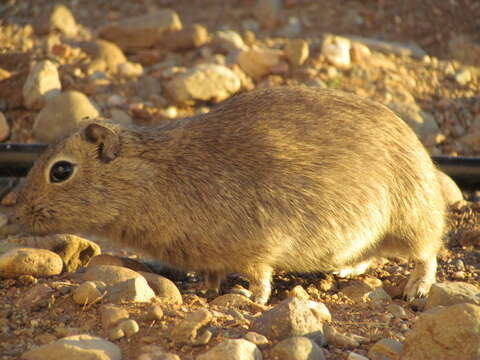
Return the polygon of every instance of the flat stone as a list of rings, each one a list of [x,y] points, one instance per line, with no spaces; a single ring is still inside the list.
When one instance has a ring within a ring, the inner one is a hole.
[[[91,281],[85,281],[73,291],[73,298],[75,302],[80,305],[85,305],[97,302],[99,300],[103,297],[105,289],[101,287],[95,282]]]
[[[125,257],[116,256],[107,254],[103,254],[92,257],[88,265],[90,267],[105,265],[109,265],[127,268],[134,271],[139,273],[142,272],[150,272],[149,266],[137,260]]]
[[[427,310],[431,309],[439,305],[447,306],[462,303],[468,303],[478,305],[480,305],[480,289],[477,287],[471,284],[463,282],[447,282],[433,284],[428,296],[425,308]]]
[[[166,299],[176,304],[182,304],[183,302],[182,296],[178,288],[175,283],[165,277],[154,273],[141,271],[140,273],[147,281],[149,285],[153,290],[158,297]]]
[[[219,48],[220,51],[227,53],[239,51],[246,48],[246,46],[241,36],[236,32],[232,30],[222,30],[217,32],[216,32],[212,41],[212,46]]]
[[[375,343],[370,349],[368,354],[369,360],[386,360],[384,359],[393,360],[401,360],[401,356],[403,348],[403,344],[393,339],[385,338]]]
[[[34,348],[22,354],[21,358],[27,360],[63,360],[67,359],[72,360],[122,360],[122,354],[120,348],[116,345],[99,337],[95,337],[87,334],[83,334],[66,337],[49,344]]]
[[[150,305],[147,309],[147,311],[146,316],[148,320],[156,320],[154,321],[160,320],[164,317],[164,313],[162,308],[160,305],[156,304],[150,304]]]
[[[339,332],[332,326],[328,324],[324,324],[323,329],[327,344],[343,348],[352,349],[360,347],[360,342],[352,336],[345,335]]]
[[[387,310],[397,318],[402,319],[408,319],[408,316],[404,308],[401,306],[397,304],[390,304],[387,306]]]
[[[125,62],[118,65],[118,73],[120,76],[127,77],[138,77],[142,75],[143,73],[143,66],[139,63],[127,62]]]
[[[366,298],[367,298],[369,293],[373,292],[373,288],[369,285],[363,282],[354,280],[356,281],[350,281],[346,286],[341,289],[341,293],[352,300],[357,301],[362,301]]]
[[[192,68],[187,71],[176,76],[165,85],[167,92],[174,101],[183,104],[192,104],[195,100],[219,102],[225,100],[233,94],[240,90],[241,82],[237,75],[231,70],[225,66],[213,64],[202,64]]]
[[[357,353],[353,352],[349,352],[347,359],[348,360],[371,360],[366,357]]]
[[[179,17],[176,12],[167,9],[135,17],[131,17],[119,22],[109,24],[99,30],[99,37],[117,44],[122,50],[135,51],[141,49],[152,47],[161,42],[162,38],[170,32],[182,29],[182,25]]]
[[[94,266],[89,266],[84,274],[81,275],[82,280],[87,281],[102,281],[108,286],[116,285],[125,281],[142,277],[142,275],[137,272],[127,268],[119,266],[109,265],[98,265]]]
[[[243,339],[227,339],[215,346],[205,353],[200,355],[195,359],[200,360],[223,360],[227,359],[232,360],[262,360],[262,355],[260,351],[255,344]]]
[[[98,111],[89,99],[83,94],[77,91],[66,91],[49,100],[36,117],[33,128],[33,133],[36,140],[40,142],[51,143],[72,133],[79,125],[82,120],[87,117],[95,118],[99,115]]]
[[[308,338],[304,337],[297,336],[288,338],[280,342],[274,346],[271,352],[273,358],[285,360],[324,360],[325,358],[322,350],[315,342]]]
[[[61,84],[57,67],[54,63],[48,60],[44,60],[37,63],[31,70],[23,87],[23,96],[24,104],[28,109],[37,110],[41,109],[49,99],[51,99],[61,93]]]
[[[107,295],[105,299],[113,303],[132,302],[148,302],[155,297],[155,293],[150,287],[144,277],[140,276],[135,278],[129,279],[111,286],[107,288]]]
[[[260,347],[261,347],[265,346],[269,344],[269,342],[268,338],[263,335],[259,334],[255,332],[249,331],[244,336],[245,339],[251,342]]]
[[[250,330],[264,335],[271,340],[280,340],[294,336],[307,336],[314,339],[318,344],[325,344],[324,336],[322,331],[324,322],[328,321],[326,316],[316,309],[318,303],[312,301],[293,298],[288,298],[264,313],[253,321]]]
[[[173,330],[172,334],[172,338],[176,343],[185,344],[194,344],[199,336],[199,330],[203,327],[207,325],[212,320],[212,316],[211,312],[205,309],[201,308],[188,314],[186,318],[180,321],[180,322]]]
[[[254,79],[258,80],[273,72],[273,69],[280,64],[282,55],[283,55],[282,51],[265,48],[255,47],[243,50],[239,53],[236,59],[236,62],[245,73]]]
[[[45,249],[23,248],[14,248],[0,255],[0,277],[14,277],[22,275],[31,275],[37,277],[59,275],[62,271],[63,265],[62,259],[55,253]]]
[[[56,253],[61,257],[64,263],[65,269],[68,272],[73,272],[81,267],[86,266],[93,257],[101,253],[101,249],[97,244],[89,240],[74,235],[62,234],[60,235],[41,236],[21,238],[14,240],[17,245],[27,247],[47,249]]]
[[[121,320],[129,318],[128,310],[122,307],[109,304],[100,306],[100,315],[102,327],[106,330],[117,324]]]
[[[411,331],[407,332],[401,357],[402,360],[413,360],[466,359],[478,359],[480,352],[480,306],[471,304],[461,303],[425,313],[421,315],[414,325]]]
[[[137,322],[135,320],[131,319],[123,319],[113,328],[109,331],[109,339],[112,340],[116,340],[121,338],[125,336],[127,338],[132,336],[139,332],[139,326]]]
[[[254,302],[245,296],[240,294],[230,293],[229,294],[225,294],[217,297],[210,302],[210,306],[216,306],[223,307],[231,309],[231,308],[238,309],[251,309],[254,311],[263,311],[268,310],[266,306],[258,304]]]

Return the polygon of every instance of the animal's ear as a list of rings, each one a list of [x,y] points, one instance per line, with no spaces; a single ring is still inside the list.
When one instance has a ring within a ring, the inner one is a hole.
[[[91,123],[84,128],[83,135],[84,138],[87,142],[98,145],[98,149],[99,159],[103,162],[107,163],[113,160],[118,156],[120,149],[120,139],[118,134],[111,129],[108,128],[97,123]]]

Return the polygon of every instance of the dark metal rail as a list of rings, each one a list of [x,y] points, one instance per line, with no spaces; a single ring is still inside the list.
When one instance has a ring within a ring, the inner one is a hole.
[[[34,162],[38,157],[46,148],[47,144],[0,144],[0,177],[25,177]],[[439,168],[455,180],[461,187],[472,188],[476,188],[480,189],[480,157],[463,157],[441,156],[433,156],[432,158]]]

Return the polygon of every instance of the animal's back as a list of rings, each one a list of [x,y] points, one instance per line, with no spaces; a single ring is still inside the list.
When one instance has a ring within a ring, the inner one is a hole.
[[[213,257],[218,268],[231,266],[229,256],[235,254],[241,269],[241,258],[251,262],[267,262],[275,268],[298,271],[333,270],[362,260],[370,256],[383,254],[408,255],[412,247],[425,245],[425,236],[415,237],[421,228],[438,238],[438,229],[443,227],[443,202],[428,153],[405,123],[381,105],[350,95],[328,90],[278,88],[242,95],[225,102],[203,118],[189,122],[175,141],[176,156],[171,168],[171,188],[178,188],[176,194],[193,200],[191,209],[189,200],[180,205],[182,214],[191,212],[196,214],[179,227],[191,229],[191,239],[208,238],[202,244],[218,254],[220,259]]]

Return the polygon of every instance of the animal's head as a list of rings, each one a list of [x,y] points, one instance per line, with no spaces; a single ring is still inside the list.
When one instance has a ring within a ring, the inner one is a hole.
[[[15,212],[16,220],[30,231],[38,234],[61,233],[101,233],[103,227],[113,222],[127,202],[127,196],[132,196],[131,189],[134,185],[134,165],[129,172],[128,157],[123,156],[124,144],[127,140],[122,134],[126,132],[120,126],[103,122],[90,122],[75,133],[51,146],[41,155],[28,174],[25,184],[19,194]]]

